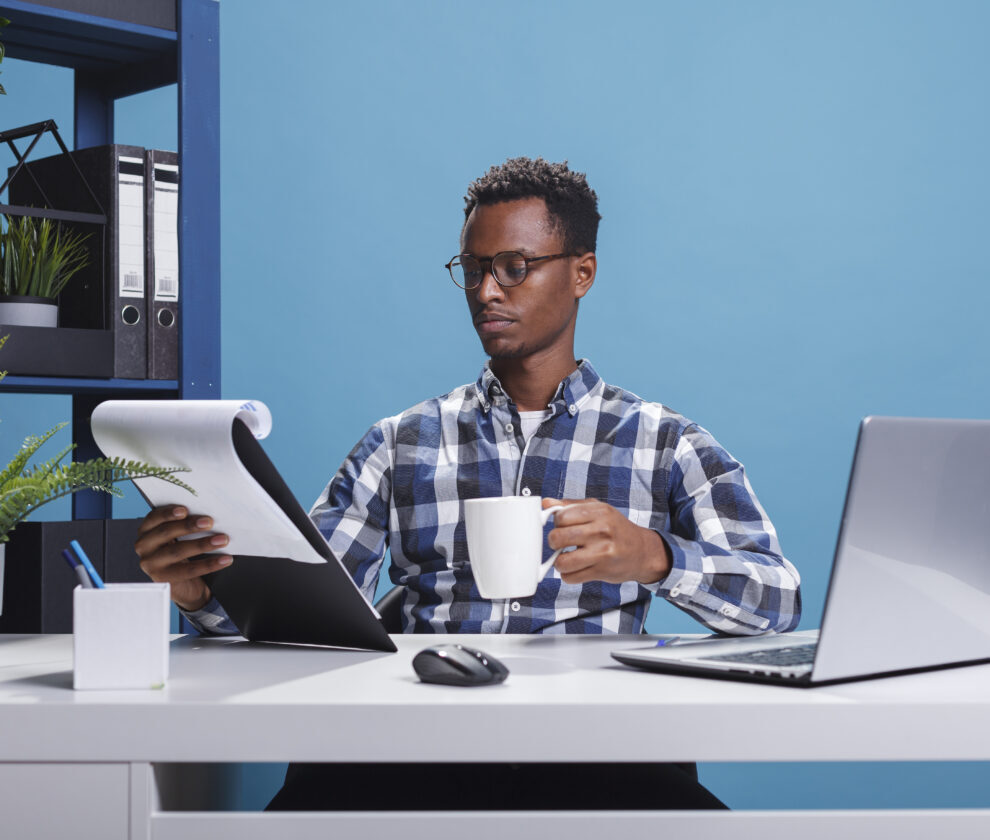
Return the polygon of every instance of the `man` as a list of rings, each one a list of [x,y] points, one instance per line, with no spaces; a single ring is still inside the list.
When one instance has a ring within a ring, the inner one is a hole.
[[[773,528],[755,497],[741,467],[704,429],[662,406],[605,383],[587,360],[575,360],[574,339],[578,307],[596,278],[597,197],[581,174],[540,159],[516,158],[492,170],[469,187],[459,253],[446,265],[454,282],[464,290],[472,322],[489,360],[477,381],[375,424],[349,455],[312,510],[312,518],[369,599],[373,597],[386,549],[392,553],[392,581],[405,586],[403,618],[405,632],[640,633],[653,595],[666,598],[715,631],[746,634],[794,629],[800,616],[799,576],[782,554]],[[471,573],[461,507],[463,499],[518,494],[544,496],[543,506],[565,503],[548,538],[550,548],[568,547],[532,597],[490,602],[480,598]],[[159,509],[145,519],[136,546],[144,570],[152,579],[172,583],[172,597],[197,627],[210,632],[235,632],[200,576],[232,562],[230,556],[198,556],[227,544],[222,535],[175,542],[177,537],[212,527],[208,517],[192,517],[183,509]],[[648,789],[674,791],[670,802],[639,807],[704,807],[718,802],[693,781],[643,774]]]

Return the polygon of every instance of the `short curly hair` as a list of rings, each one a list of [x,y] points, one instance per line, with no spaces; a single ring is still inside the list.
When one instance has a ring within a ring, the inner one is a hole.
[[[570,253],[583,253],[596,250],[598,225],[601,217],[597,209],[598,197],[589,186],[585,174],[571,171],[566,163],[552,163],[541,158],[516,157],[509,159],[503,164],[491,167],[487,173],[470,184],[465,200],[465,223],[476,206],[536,197],[545,200],[552,227],[563,235],[563,248]]]

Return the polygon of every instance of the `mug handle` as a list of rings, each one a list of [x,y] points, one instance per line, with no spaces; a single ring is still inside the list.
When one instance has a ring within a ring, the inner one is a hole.
[[[541,564],[537,580],[538,581],[542,580],[546,575],[556,559],[563,550],[563,548],[555,551],[548,560]],[[541,525],[545,526],[550,516],[564,509],[565,505],[555,505],[541,511]]]

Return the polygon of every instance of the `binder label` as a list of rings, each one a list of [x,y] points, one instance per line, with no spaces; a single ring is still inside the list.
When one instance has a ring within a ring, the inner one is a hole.
[[[144,298],[144,187],[143,160],[120,156],[118,167],[118,258],[119,270],[118,287],[120,297]]]
[[[178,213],[178,166],[157,163],[154,167],[154,279],[154,301],[177,301],[179,294]]]

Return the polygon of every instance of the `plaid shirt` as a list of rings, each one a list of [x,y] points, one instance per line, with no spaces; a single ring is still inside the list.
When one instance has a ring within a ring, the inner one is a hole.
[[[653,595],[661,595],[717,632],[745,634],[794,629],[800,617],[799,575],[782,555],[774,529],[754,494],[742,468],[704,429],[662,406],[605,383],[586,360],[576,371],[560,384],[549,407],[551,413],[528,442],[522,437],[520,415],[487,364],[478,380],[375,424],[350,454],[311,510],[311,517],[369,600],[373,598],[387,548],[392,552],[391,580],[406,587],[402,617],[406,633],[640,633]],[[463,499],[523,494],[569,499],[595,498],[613,506],[638,525],[658,531],[671,550],[672,570],[664,580],[650,586],[634,582],[565,584],[553,568],[532,597],[493,602],[480,597],[470,567],[463,518]],[[216,633],[227,631],[215,602],[190,616],[198,626]]]

